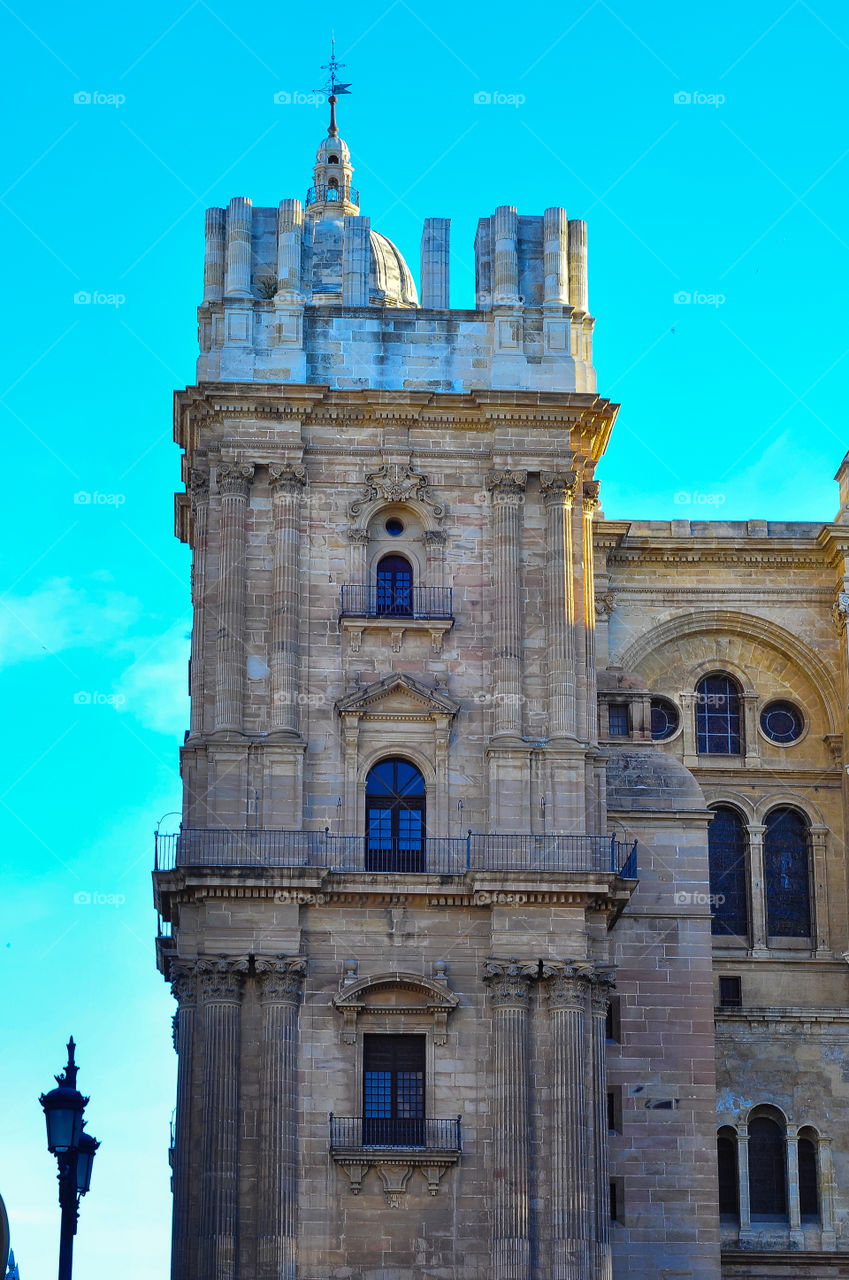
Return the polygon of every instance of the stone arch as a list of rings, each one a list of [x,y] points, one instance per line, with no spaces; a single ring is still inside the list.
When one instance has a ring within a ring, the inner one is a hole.
[[[707,807],[711,810],[721,807],[728,807],[737,810],[746,825],[753,824],[758,821],[756,817],[756,804],[743,794],[724,789],[712,791],[706,797]]]
[[[810,826],[825,826],[824,816],[818,806],[814,804],[809,796],[802,796],[795,792],[782,790],[761,798],[755,805],[758,823],[764,823],[769,813],[778,808],[789,808],[798,810]]]
[[[829,668],[811,647],[780,625],[758,616],[727,609],[716,608],[699,610],[677,615],[658,624],[634,641],[621,653],[611,659],[611,663],[630,671],[640,671],[642,665],[663,645],[712,632],[721,632],[757,641],[794,665],[812,685],[825,712],[829,734],[840,733],[840,698]],[[720,670],[726,663],[727,655],[717,655],[708,665]],[[745,684],[750,687],[751,682],[747,677]]]

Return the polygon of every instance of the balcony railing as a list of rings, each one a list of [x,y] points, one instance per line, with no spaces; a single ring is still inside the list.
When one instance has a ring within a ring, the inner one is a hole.
[[[452,619],[453,615],[453,590],[448,587],[424,587],[418,586],[395,589],[383,584],[367,585],[348,585],[341,588],[341,616],[361,618],[398,618],[434,620]]]
[[[330,1114],[330,1151],[378,1148],[401,1148],[418,1150],[459,1152],[461,1148],[461,1117],[446,1119],[387,1118],[381,1117],[337,1117]]]
[[[305,204],[310,205],[322,201],[338,202],[346,199],[339,188],[324,186],[320,187],[312,186],[308,190]],[[359,205],[359,190],[350,186],[347,198],[349,203]]]
[[[468,834],[464,837],[429,837],[418,840],[388,840],[362,835],[335,834],[325,831],[205,828],[155,835],[155,869],[160,871],[183,867],[293,868],[312,867],[340,873],[363,872],[390,874],[425,873],[439,875],[461,875],[469,871],[584,872],[637,879],[637,841],[627,842],[601,835]]]

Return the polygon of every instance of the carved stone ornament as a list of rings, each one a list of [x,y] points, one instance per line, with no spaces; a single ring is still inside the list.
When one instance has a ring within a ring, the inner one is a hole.
[[[223,496],[235,496],[246,497],[253,479],[255,469],[252,464],[220,463],[217,468],[217,481],[219,493]]]
[[[376,1170],[384,1189],[387,1207],[398,1208],[403,1206],[410,1178],[414,1170],[418,1169],[425,1181],[431,1197],[437,1195],[441,1178],[447,1169],[459,1162],[459,1152],[449,1153],[404,1152],[402,1157],[393,1157],[387,1153],[383,1155],[371,1148],[355,1154],[332,1152],[332,1157],[337,1165],[343,1168],[349,1179],[352,1194],[359,1195],[365,1176],[372,1167]]]
[[[834,622],[839,631],[845,631],[849,617],[849,593],[845,592],[840,592],[832,608],[832,614]]]
[[[347,535],[350,543],[356,545],[366,545],[369,541],[369,535],[367,529],[352,526],[347,529]]]
[[[413,501],[423,504],[430,509],[432,516],[438,519],[444,514],[445,507],[437,503],[430,491],[427,476],[416,472],[409,466],[387,463],[377,471],[367,475],[361,496],[349,505],[350,518],[357,519],[369,504],[377,502],[403,503]]]
[[[270,463],[268,467],[269,483],[274,493],[289,494],[294,495],[300,492],[305,486],[307,482],[306,466],[290,463]]]
[[[583,505],[585,514],[590,514],[596,511],[600,505],[600,481],[589,481],[584,483],[583,488]]]
[[[580,1011],[586,1011],[593,966],[590,961],[544,961],[542,967],[542,977],[550,1010],[565,1008]]]
[[[488,985],[490,1003],[496,1007],[527,1007],[530,1001],[530,983],[539,977],[540,966],[538,961],[520,961],[514,958],[506,960],[492,958],[484,963],[483,981]]]
[[[608,617],[614,612],[616,605],[617,593],[612,591],[608,591],[596,597],[595,602],[595,608],[597,616],[602,617]]]
[[[197,468],[190,468],[187,489],[191,498],[192,507],[208,502],[210,490],[210,479],[208,471]]]
[[[447,1019],[459,1003],[459,997],[448,989],[445,980],[439,983],[415,974],[394,972],[377,975],[346,985],[342,993],[334,997],[333,1005],[343,1017],[342,1036],[343,1043],[356,1044],[358,1018],[363,1015],[378,1014],[383,1016],[418,1015],[425,1013],[433,1017],[434,1045],[444,1045],[447,1040]],[[388,993],[394,995],[391,1003],[384,998]]]
[[[203,1003],[226,1002],[232,1003],[240,1001],[242,997],[244,976],[249,966],[248,956],[238,957],[220,957],[200,958],[197,965],[200,996]]]
[[[259,983],[261,1003],[285,1003],[298,1004],[301,1000],[304,976],[307,968],[306,958],[301,956],[290,957],[280,955],[273,957],[255,957],[255,970]]]
[[[527,471],[521,470],[493,470],[487,474],[486,487],[498,497],[517,497],[524,494],[527,482]]]
[[[197,997],[196,977],[197,967],[197,962],[193,960],[172,959],[169,964],[168,975],[174,997],[182,1007],[195,1004]]]
[[[548,506],[572,501],[577,483],[577,472],[572,470],[554,472],[546,471],[540,471],[540,486],[544,504]]]

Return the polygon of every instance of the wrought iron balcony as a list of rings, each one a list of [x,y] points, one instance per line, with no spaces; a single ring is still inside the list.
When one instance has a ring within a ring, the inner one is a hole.
[[[330,1115],[330,1151],[346,1151],[378,1148],[406,1149],[434,1152],[459,1152],[461,1148],[461,1117],[442,1119],[373,1117],[338,1117]]]
[[[383,584],[366,585],[346,585],[341,588],[341,617],[362,618],[396,618],[402,621],[406,619],[443,620],[453,619],[453,590],[448,587],[425,587],[417,586],[395,589]]]
[[[354,873],[462,875],[469,871],[591,873],[637,879],[637,841],[627,842],[603,835],[468,834],[464,837],[430,837],[402,840],[363,835],[333,834],[328,831],[205,828],[183,830],[178,834],[155,834],[155,869],[162,872],[176,867],[257,868],[322,868],[335,873]]]
[[[339,202],[346,198],[339,188],[310,186],[307,193],[306,200],[306,206],[322,201]],[[347,198],[348,202],[359,206],[359,190],[350,186]]]

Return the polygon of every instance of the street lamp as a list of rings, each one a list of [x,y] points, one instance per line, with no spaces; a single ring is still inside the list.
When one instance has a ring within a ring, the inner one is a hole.
[[[85,1132],[83,1114],[88,1101],[76,1088],[77,1068],[75,1061],[75,1044],[72,1036],[68,1044],[68,1061],[63,1072],[55,1077],[58,1087],[39,1097],[45,1115],[48,1150],[56,1156],[58,1164],[59,1198],[61,1209],[60,1251],[58,1280],[72,1280],[73,1239],[77,1229],[80,1197],[89,1191],[94,1155],[100,1144],[91,1134]]]

